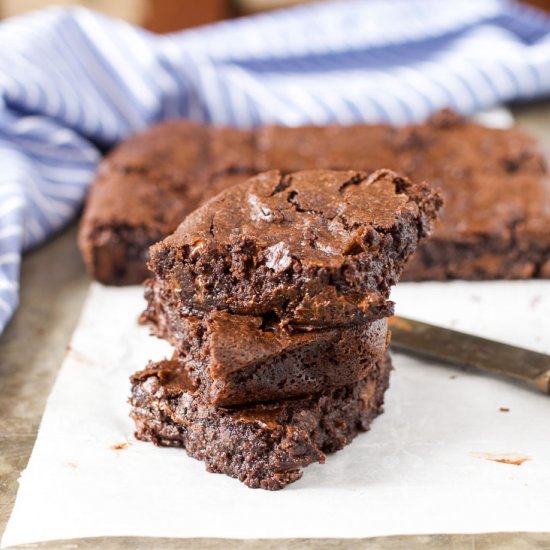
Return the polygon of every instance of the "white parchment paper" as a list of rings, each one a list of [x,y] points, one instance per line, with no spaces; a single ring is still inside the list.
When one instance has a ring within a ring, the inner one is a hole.
[[[512,531],[550,531],[550,397],[496,378],[467,372],[394,354],[395,369],[386,401],[386,412],[374,422],[371,432],[359,436],[352,445],[327,459],[326,464],[308,466],[302,479],[278,493],[253,490],[226,476],[206,473],[203,464],[188,457],[183,450],[158,448],[135,440],[128,414],[129,375],[144,366],[148,358],[158,359],[169,352],[167,344],[152,337],[135,320],[143,305],[141,287],[107,288],[94,284],[46,409],[32,456],[21,478],[17,501],[2,541],[3,546],[54,539],[116,535],[180,537],[274,538],[283,537],[364,537],[395,534]],[[400,284],[393,293],[400,314],[550,353],[550,281],[529,282]],[[504,457],[528,459],[519,466],[489,460]]]

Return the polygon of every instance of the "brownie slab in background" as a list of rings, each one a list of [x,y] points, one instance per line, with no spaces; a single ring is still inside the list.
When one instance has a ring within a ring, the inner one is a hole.
[[[408,127],[403,130],[408,151],[403,160],[402,167],[405,173],[415,173],[441,189],[445,202],[440,221],[437,225],[430,240],[422,245],[405,270],[403,280],[433,280],[466,279],[474,280],[550,278],[550,183],[545,162],[534,139],[516,130],[489,130],[444,113],[430,121],[436,132],[429,132],[426,127]]]
[[[425,181],[442,191],[445,206],[432,238],[421,246],[404,273],[405,280],[484,279],[550,277],[550,185],[545,161],[535,140],[518,129],[491,129],[444,111],[422,124],[398,128],[382,125],[368,125],[291,128],[267,127],[252,131],[208,128],[185,121],[163,123],[121,144],[103,162],[87,202],[80,232],[80,246],[91,276],[107,284],[128,284],[141,282],[147,275],[145,263],[150,245],[173,232],[186,215],[220,190],[259,172],[275,168],[285,172],[314,168],[365,170],[388,167],[417,181]],[[137,214],[133,213],[132,194],[162,193],[166,187],[175,196],[173,201],[141,201]],[[134,177],[132,186],[123,184],[125,174]],[[143,178],[135,180],[136,170]],[[122,200],[108,202],[118,195]]]
[[[395,128],[362,125],[345,128],[295,128],[268,127],[259,130],[257,158],[262,169],[274,165],[285,171],[301,165],[318,166],[319,162],[341,166],[344,159],[353,160],[353,169],[369,170],[377,156],[388,164],[376,165],[388,167],[417,181],[425,181],[442,192],[444,206],[431,238],[421,244],[404,271],[402,280],[495,279],[521,279],[535,277],[550,277],[550,181],[545,160],[535,139],[516,129],[491,129],[462,118],[446,110],[432,117],[424,124]],[[338,144],[326,150],[328,142]],[[318,159],[318,151],[324,151],[322,159]]]
[[[550,278],[550,181],[519,173],[502,177],[491,174],[479,174],[475,181],[465,179],[459,193],[447,193],[448,199],[453,202],[454,208],[446,213],[446,224],[436,229],[433,235],[419,250],[406,267],[403,281],[463,279],[511,279]],[[502,197],[507,199],[495,204],[494,195],[483,191],[489,188],[498,188]],[[464,226],[464,217],[468,217],[468,227],[458,236],[455,229]],[[469,196],[464,201],[461,194]]]
[[[238,479],[249,487],[273,490],[280,489],[302,477],[302,468],[312,463],[325,461],[325,454],[337,451],[348,445],[359,432],[367,430],[375,417],[382,412],[384,393],[388,385],[391,364],[388,356],[375,366],[362,381],[299,399],[232,409],[223,409],[204,402],[189,379],[184,368],[175,361],[161,361],[134,375],[132,379],[131,414],[137,425],[136,438],[164,446],[183,447],[189,455],[205,462],[208,471],[222,473]]]
[[[226,311],[235,315],[265,316],[302,329],[309,329],[363,322],[391,315],[393,306],[388,300],[390,289],[398,280],[407,259],[430,231],[441,202],[439,196],[426,185],[413,183],[388,170],[367,173],[350,171],[312,170],[283,175],[277,171],[260,174],[219,194],[187,217],[174,233],[151,248],[150,269],[155,273],[153,285],[166,296],[164,308],[175,310],[172,315],[195,315],[201,317],[212,311]]]
[[[335,387],[355,382],[365,377],[376,362],[382,359],[389,345],[388,319],[383,319],[364,324],[295,333],[276,325],[266,326],[262,317],[232,315],[225,312],[214,312],[203,318],[183,316],[176,313],[176,308],[166,308],[164,296],[155,295],[149,283],[146,295],[149,305],[141,319],[152,326],[154,334],[169,341],[176,349],[173,359],[184,366],[190,379],[197,388],[203,400],[217,406],[227,406],[278,400],[329,390]]]
[[[139,284],[149,275],[146,265],[149,247],[171,233],[188,213],[229,185],[243,179],[239,174],[252,175],[252,135],[248,132],[228,128],[214,129],[190,122],[172,121],[159,125],[120,144],[101,164],[96,178],[90,190],[79,233],[79,246],[88,270],[93,277],[103,283],[116,285]]]

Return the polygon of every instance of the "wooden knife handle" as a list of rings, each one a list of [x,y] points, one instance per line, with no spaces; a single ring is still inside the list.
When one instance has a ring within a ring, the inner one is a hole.
[[[525,382],[546,394],[550,394],[550,355],[540,353],[479,337],[456,331],[401,317],[394,317],[389,320],[392,336],[391,345],[395,350],[440,360],[463,366],[473,367],[496,374]]]

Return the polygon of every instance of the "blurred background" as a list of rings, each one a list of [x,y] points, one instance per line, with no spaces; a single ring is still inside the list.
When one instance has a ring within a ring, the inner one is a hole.
[[[62,0],[55,2],[44,0],[0,0],[0,16],[4,18],[52,5],[68,6],[78,5],[97,10],[114,17],[118,17],[157,33],[166,33],[230,18],[288,6],[313,0],[115,0]],[[529,0],[528,3],[538,6],[550,11],[550,0]]]
[[[234,17],[287,6],[299,3],[299,0],[115,0],[62,0],[54,2],[46,0],[1,0],[0,5],[0,13],[2,18],[53,5],[64,6],[78,5],[100,11],[110,16],[117,17],[155,32],[162,33],[171,32]]]

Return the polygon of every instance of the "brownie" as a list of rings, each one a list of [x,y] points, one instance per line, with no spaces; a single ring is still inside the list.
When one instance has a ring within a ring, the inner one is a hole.
[[[384,393],[388,385],[391,366],[390,359],[386,357],[374,366],[361,381],[334,389],[325,393],[313,394],[302,398],[236,408],[219,408],[207,403],[195,389],[185,370],[177,361],[162,361],[152,365],[132,377],[131,414],[136,423],[136,438],[164,446],[183,447],[191,457],[204,461],[208,471],[222,473],[238,479],[249,487],[278,490],[300,478],[304,467],[312,463],[325,461],[325,454],[337,451],[348,445],[359,432],[367,430],[375,417],[382,412]]]
[[[169,341],[176,349],[173,359],[184,365],[191,380],[200,390],[203,400],[218,406],[227,406],[283,399],[328,390],[337,386],[356,382],[364,377],[373,364],[385,355],[389,342],[387,318],[364,324],[302,332],[292,332],[273,324],[266,324],[262,317],[233,315],[226,312],[213,312],[202,319],[176,314],[176,308],[166,308],[166,296],[158,294],[149,282],[146,293],[148,306],[141,319],[152,326],[154,334]]]
[[[482,279],[550,277],[550,188],[545,161],[535,140],[517,129],[490,129],[446,111],[435,115],[425,123],[396,128],[385,125],[368,125],[289,128],[272,126],[251,130],[211,129],[185,121],[163,123],[121,144],[103,162],[87,202],[80,232],[80,246],[89,271],[94,278],[109,284],[139,283],[148,276],[145,264],[150,244],[173,232],[186,215],[221,189],[244,180],[246,176],[271,169],[288,172],[312,168],[370,170],[386,166],[417,181],[425,181],[440,190],[446,203],[432,238],[424,242],[404,273],[406,280]],[[174,201],[142,201],[135,207],[131,195],[148,195],[139,187],[162,193],[165,186],[174,191]],[[123,185],[124,176],[133,177],[132,191]]]
[[[190,122],[173,121],[163,123],[120,144],[101,164],[88,197],[79,233],[79,246],[89,273],[97,280],[106,284],[123,285],[140,283],[148,276],[147,263],[149,247],[172,232],[187,214],[222,189],[256,172],[252,167],[252,136],[249,132],[228,128],[214,129]]]
[[[475,182],[465,181],[460,191],[469,198],[465,200],[457,193],[450,194],[455,208],[446,212],[446,222],[444,226],[436,229],[431,239],[420,248],[407,267],[404,280],[493,279],[524,279],[533,277],[550,278],[550,182],[537,180],[520,173],[501,178],[491,174],[478,175]],[[506,200],[496,205],[493,194],[482,191],[491,186],[498,187]],[[462,228],[464,216],[468,216],[468,226],[459,236],[455,228]],[[546,211],[541,207],[547,205]]]
[[[395,145],[399,138],[397,129],[388,125],[374,124],[372,125],[332,126],[321,127],[317,126],[290,127],[268,126],[257,129],[256,140],[256,166],[259,171],[267,171],[271,169],[278,169],[285,172],[291,172],[315,168],[338,170],[357,170],[370,172],[382,168],[398,169],[394,168],[397,150]]]
[[[406,268],[403,281],[464,279],[475,280],[550,278],[550,182],[545,164],[534,139],[514,129],[507,130],[487,129],[444,112],[433,118],[428,125],[402,129],[408,145],[400,167],[404,173],[415,174],[431,183],[440,189],[445,201],[440,220],[430,239],[422,244]]]
[[[322,150],[323,167],[345,166],[346,158],[354,169],[368,170],[379,159],[378,167],[387,166],[417,181],[425,181],[442,192],[444,207],[431,237],[422,243],[404,271],[402,280],[495,279],[522,279],[534,277],[550,277],[550,185],[546,164],[536,140],[515,128],[507,129],[487,128],[446,110],[433,116],[425,123],[396,128],[363,125],[347,127],[299,128],[266,127],[259,131],[258,156],[262,168],[274,166],[284,171],[293,170],[300,166],[317,167],[316,155]],[[327,151],[327,143],[336,144]]]
[[[406,261],[421,240],[428,235],[441,202],[438,195],[423,184],[415,184],[388,170],[372,172],[313,170],[284,175],[277,171],[260,174],[219,194],[187,217],[174,233],[151,248],[149,268],[155,273],[154,283],[168,297],[164,305],[179,314],[203,316],[209,311],[226,311],[232,314],[261,316],[303,329],[363,322],[391,315],[393,305],[388,300],[390,287],[396,283]]]

